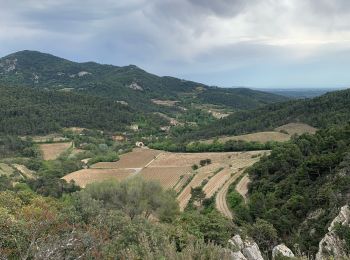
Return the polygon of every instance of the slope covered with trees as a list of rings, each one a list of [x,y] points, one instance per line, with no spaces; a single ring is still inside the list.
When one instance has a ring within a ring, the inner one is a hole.
[[[316,98],[303,100],[296,100],[267,105],[258,109],[246,111],[239,111],[221,120],[210,125],[181,137],[183,139],[197,139],[213,137],[224,135],[236,135],[261,131],[264,130],[271,130],[282,125],[293,122],[302,122],[318,128],[347,123],[350,119],[350,89],[332,92]]]
[[[249,189],[249,198],[248,203],[244,204],[243,199],[239,200],[235,197],[235,203],[231,203],[236,217],[236,222],[247,230],[248,234],[256,238],[262,247],[268,250],[281,240],[293,248],[297,243],[300,251],[314,256],[318,249],[318,244],[323,236],[327,233],[327,229],[330,223],[339,212],[339,208],[349,203],[350,185],[350,124],[343,127],[333,127],[319,131],[314,135],[305,134],[273,149],[270,155],[254,165],[249,171],[251,182]],[[257,225],[262,222],[264,223],[259,232],[249,230],[251,226]]]
[[[225,89],[210,87],[203,84],[171,77],[160,77],[149,73],[133,65],[122,67],[107,65],[103,65],[92,62],[78,63],[70,61],[47,54],[33,51],[22,51],[7,56],[0,59],[0,83],[7,85],[11,85],[56,89],[82,92],[112,98],[116,100],[128,102],[130,106],[145,110],[159,110],[159,107],[152,103],[151,99],[174,100],[183,101],[186,105],[192,102],[199,103],[208,103],[218,105],[226,106],[237,109],[255,108],[268,103],[276,102],[288,99],[282,96],[263,92],[245,89]]]
[[[134,111],[128,107],[111,100],[104,98],[71,93],[16,87],[8,87],[0,86],[0,133],[15,135],[36,134],[41,134],[60,130],[63,127],[69,127],[76,126],[97,129],[115,131],[125,130],[128,125],[135,119]]]

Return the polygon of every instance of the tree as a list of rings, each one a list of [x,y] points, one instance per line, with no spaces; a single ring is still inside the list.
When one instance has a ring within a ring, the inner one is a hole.
[[[100,201],[109,209],[120,209],[132,219],[138,216],[142,215],[148,218],[152,215],[157,217],[161,220],[170,222],[178,215],[178,205],[175,199],[175,195],[169,191],[164,191],[158,183],[145,181],[140,178],[134,178],[119,182],[107,181],[88,185],[85,190],[82,190],[76,197],[87,195],[96,200]]]

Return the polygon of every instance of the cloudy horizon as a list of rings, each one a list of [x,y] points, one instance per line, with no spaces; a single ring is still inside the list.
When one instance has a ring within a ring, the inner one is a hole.
[[[22,0],[16,1],[0,0],[0,57],[5,56],[13,52],[27,49],[45,52],[78,62],[93,61],[120,66],[134,64],[154,74],[172,76],[223,87],[242,86],[257,88],[290,88],[294,87],[319,88],[345,87],[350,86],[350,73],[346,71],[350,64],[350,2],[345,0],[222,0],[215,1],[205,0],[132,0],[125,1],[101,0],[75,0]]]

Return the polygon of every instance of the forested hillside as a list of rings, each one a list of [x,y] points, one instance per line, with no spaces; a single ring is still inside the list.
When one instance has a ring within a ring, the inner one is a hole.
[[[144,110],[154,111],[158,111],[159,107],[152,102],[151,99],[171,100],[182,101],[184,106],[192,103],[192,102],[201,104],[206,103],[229,107],[236,109],[242,109],[255,108],[265,104],[287,100],[287,98],[278,95],[246,89],[224,89],[211,87],[198,83],[171,77],[159,77],[149,73],[133,65],[123,67],[119,67],[110,65],[103,65],[92,62],[80,63],[73,62],[47,54],[31,51],[22,51],[7,56],[0,59],[0,82],[4,85],[11,85],[46,88],[87,93],[112,98],[116,100],[127,102],[131,107]]]
[[[17,87],[8,87],[0,86],[0,132],[13,135],[40,134],[57,131],[64,127],[69,127],[76,126],[102,130],[119,131],[125,130],[133,121],[136,117],[133,110],[126,106],[108,99],[78,94]]]
[[[237,223],[248,230],[253,223],[263,223],[260,233],[250,233],[263,248],[270,249],[278,241],[283,241],[293,248],[297,243],[299,250],[307,255],[314,255],[318,249],[318,244],[323,236],[328,232],[327,228],[334,217],[338,214],[340,207],[349,203],[350,185],[350,125],[342,127],[334,127],[320,131],[313,135],[306,134],[296,138],[278,147],[274,148],[270,156],[263,158],[249,170],[249,175],[252,182],[249,187],[249,198],[248,203],[244,204],[242,199],[240,203],[233,203]],[[347,237],[347,246],[350,242]]]
[[[299,122],[306,123],[318,128],[326,127],[331,125],[347,123],[350,119],[350,89],[332,92],[316,98],[303,100],[296,100],[273,104],[268,105],[251,111],[242,111],[236,112],[229,116],[202,129],[188,134],[182,138],[189,140],[205,138],[226,135],[235,135],[260,131],[265,130],[271,130],[279,126],[292,122]]]

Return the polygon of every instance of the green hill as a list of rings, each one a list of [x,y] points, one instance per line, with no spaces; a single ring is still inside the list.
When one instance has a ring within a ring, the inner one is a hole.
[[[294,100],[275,104],[271,104],[254,110],[246,111],[238,111],[229,116],[210,125],[186,135],[182,138],[189,139],[200,139],[225,135],[236,135],[266,130],[271,130],[279,126],[292,122],[302,122],[318,128],[321,128],[333,125],[340,125],[346,123],[350,120],[350,89],[338,91],[328,93],[322,96],[311,99],[301,100]]]
[[[4,85],[10,85],[45,88],[67,91],[71,91],[85,93],[112,98],[116,100],[127,102],[130,106],[140,109],[154,111],[161,109],[151,101],[151,99],[172,100],[182,101],[182,105],[187,106],[192,103],[197,103],[201,104],[206,103],[238,109],[246,109],[255,108],[265,104],[287,100],[287,98],[278,95],[247,89],[225,89],[207,86],[203,84],[171,77],[160,77],[149,73],[133,65],[122,67],[98,64],[93,62],[79,63],[74,62],[50,55],[34,51],[22,51],[7,56],[0,59],[0,82]]]
[[[37,134],[47,133],[59,130],[63,127],[79,126],[88,128],[115,131],[125,130],[128,125],[130,125],[135,118],[134,111],[128,107],[111,100],[104,98],[85,95],[45,90],[15,87],[8,87],[0,86],[0,133],[4,133],[12,135]]]

